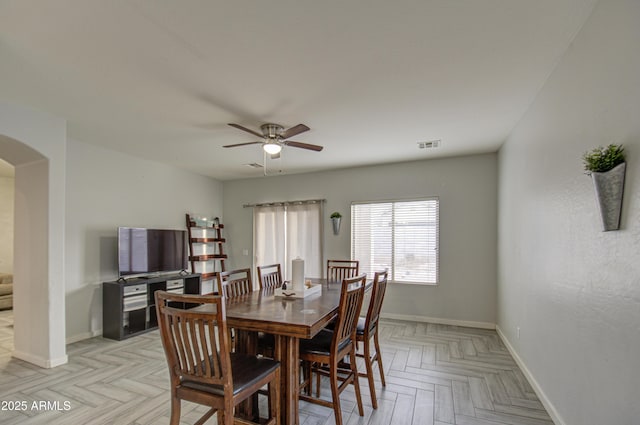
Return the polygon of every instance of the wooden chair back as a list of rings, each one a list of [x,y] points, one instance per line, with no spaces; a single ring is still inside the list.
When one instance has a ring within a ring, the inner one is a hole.
[[[359,260],[327,260],[327,279],[330,281],[336,281],[341,282],[345,279],[354,277],[359,274]]]
[[[273,289],[281,287],[283,282],[281,269],[281,265],[279,264],[275,264],[263,266],[258,266],[257,271],[260,289]]]
[[[266,422],[260,421],[266,425],[278,425],[280,416],[280,364],[274,360],[236,353],[231,356],[229,331],[227,327],[225,308],[227,299],[220,295],[186,295],[170,293],[165,291],[155,291],[156,308],[161,338],[170,371],[171,389],[171,410],[170,425],[180,424],[181,406],[182,399],[210,407],[196,423],[203,424],[217,412],[217,423],[228,425],[236,423],[234,419],[235,406],[246,400],[266,385],[268,389],[269,417]],[[254,422],[242,421],[243,425]],[[235,382],[232,370],[236,371]]]
[[[386,385],[379,341],[378,326],[381,308],[386,290],[388,274],[386,270],[382,272],[376,272],[373,280],[371,298],[364,323],[360,322],[357,329],[356,338],[358,342],[362,342],[363,353],[357,353],[357,356],[364,358],[366,373],[359,372],[358,375],[367,378],[369,386],[372,406],[375,410],[378,406],[373,371],[373,362],[377,362],[382,386]],[[373,339],[375,351],[371,351],[370,339]]]
[[[226,395],[231,396],[233,389],[231,372],[230,349],[228,345],[229,338],[226,320],[224,299],[220,296],[207,296],[174,294],[163,291],[155,291],[155,297],[160,333],[170,372],[170,378],[174,389],[178,386],[182,380],[187,380],[212,385],[217,385],[223,388]],[[205,307],[207,311],[196,311],[180,308],[186,304],[192,307],[196,305]]]
[[[331,348],[332,354],[338,355],[338,348],[345,345],[346,340],[351,339],[355,345],[356,337],[356,329],[364,297],[366,275],[362,274],[355,277],[343,279],[342,284],[340,301],[338,311],[338,315],[335,323],[334,332]]]
[[[386,291],[387,283],[388,273],[385,269],[385,271],[375,273],[372,288],[371,298],[367,312],[365,323],[365,329],[372,333],[373,333],[378,324],[381,308]]]
[[[253,286],[251,270],[248,268],[246,269],[241,269],[219,272],[217,276],[218,288],[219,293],[226,298],[233,298],[253,292]]]

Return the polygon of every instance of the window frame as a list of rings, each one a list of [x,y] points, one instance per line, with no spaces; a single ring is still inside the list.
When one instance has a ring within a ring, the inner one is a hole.
[[[355,256],[355,230],[356,226],[355,211],[358,205],[392,204],[392,212],[393,216],[391,234],[391,263],[389,269],[389,281],[398,284],[414,285],[433,286],[438,286],[440,283],[440,257],[439,253],[440,239],[440,199],[436,196],[425,197],[401,199],[374,200],[362,201],[355,201],[351,202],[350,213],[351,220],[350,255],[352,260],[359,260]],[[424,202],[428,202],[432,201],[435,202],[435,248],[435,276],[434,281],[425,281],[417,282],[413,281],[396,280],[395,274],[396,270],[395,258],[396,256],[396,234],[395,211],[395,204],[414,202]]]

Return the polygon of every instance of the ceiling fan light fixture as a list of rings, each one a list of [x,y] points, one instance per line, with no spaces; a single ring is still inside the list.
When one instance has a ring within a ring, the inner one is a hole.
[[[264,151],[271,155],[280,153],[281,149],[282,151],[282,146],[278,143],[274,141],[272,142],[268,142],[264,143],[263,147]]]

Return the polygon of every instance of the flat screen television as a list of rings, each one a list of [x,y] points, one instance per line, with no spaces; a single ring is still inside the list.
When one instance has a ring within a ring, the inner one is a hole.
[[[121,227],[118,230],[118,258],[119,276],[154,274],[186,270],[188,262],[187,245],[187,230],[175,230]]]

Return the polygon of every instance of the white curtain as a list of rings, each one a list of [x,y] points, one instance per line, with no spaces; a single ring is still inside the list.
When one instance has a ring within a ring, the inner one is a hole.
[[[285,206],[276,206],[254,207],[254,253],[256,265],[260,266],[278,263],[282,263],[285,257],[286,247]]]
[[[286,280],[291,280],[291,260],[298,257],[305,261],[305,277],[322,277],[322,205],[318,203],[303,203],[290,205],[257,207],[254,208],[254,249],[256,265],[266,265],[276,263],[282,264],[283,275]]]
[[[296,204],[287,206],[287,275],[287,279],[290,279],[290,268],[291,260],[298,257],[305,261],[305,277],[322,277],[322,233],[321,206],[318,202],[313,204]]]

